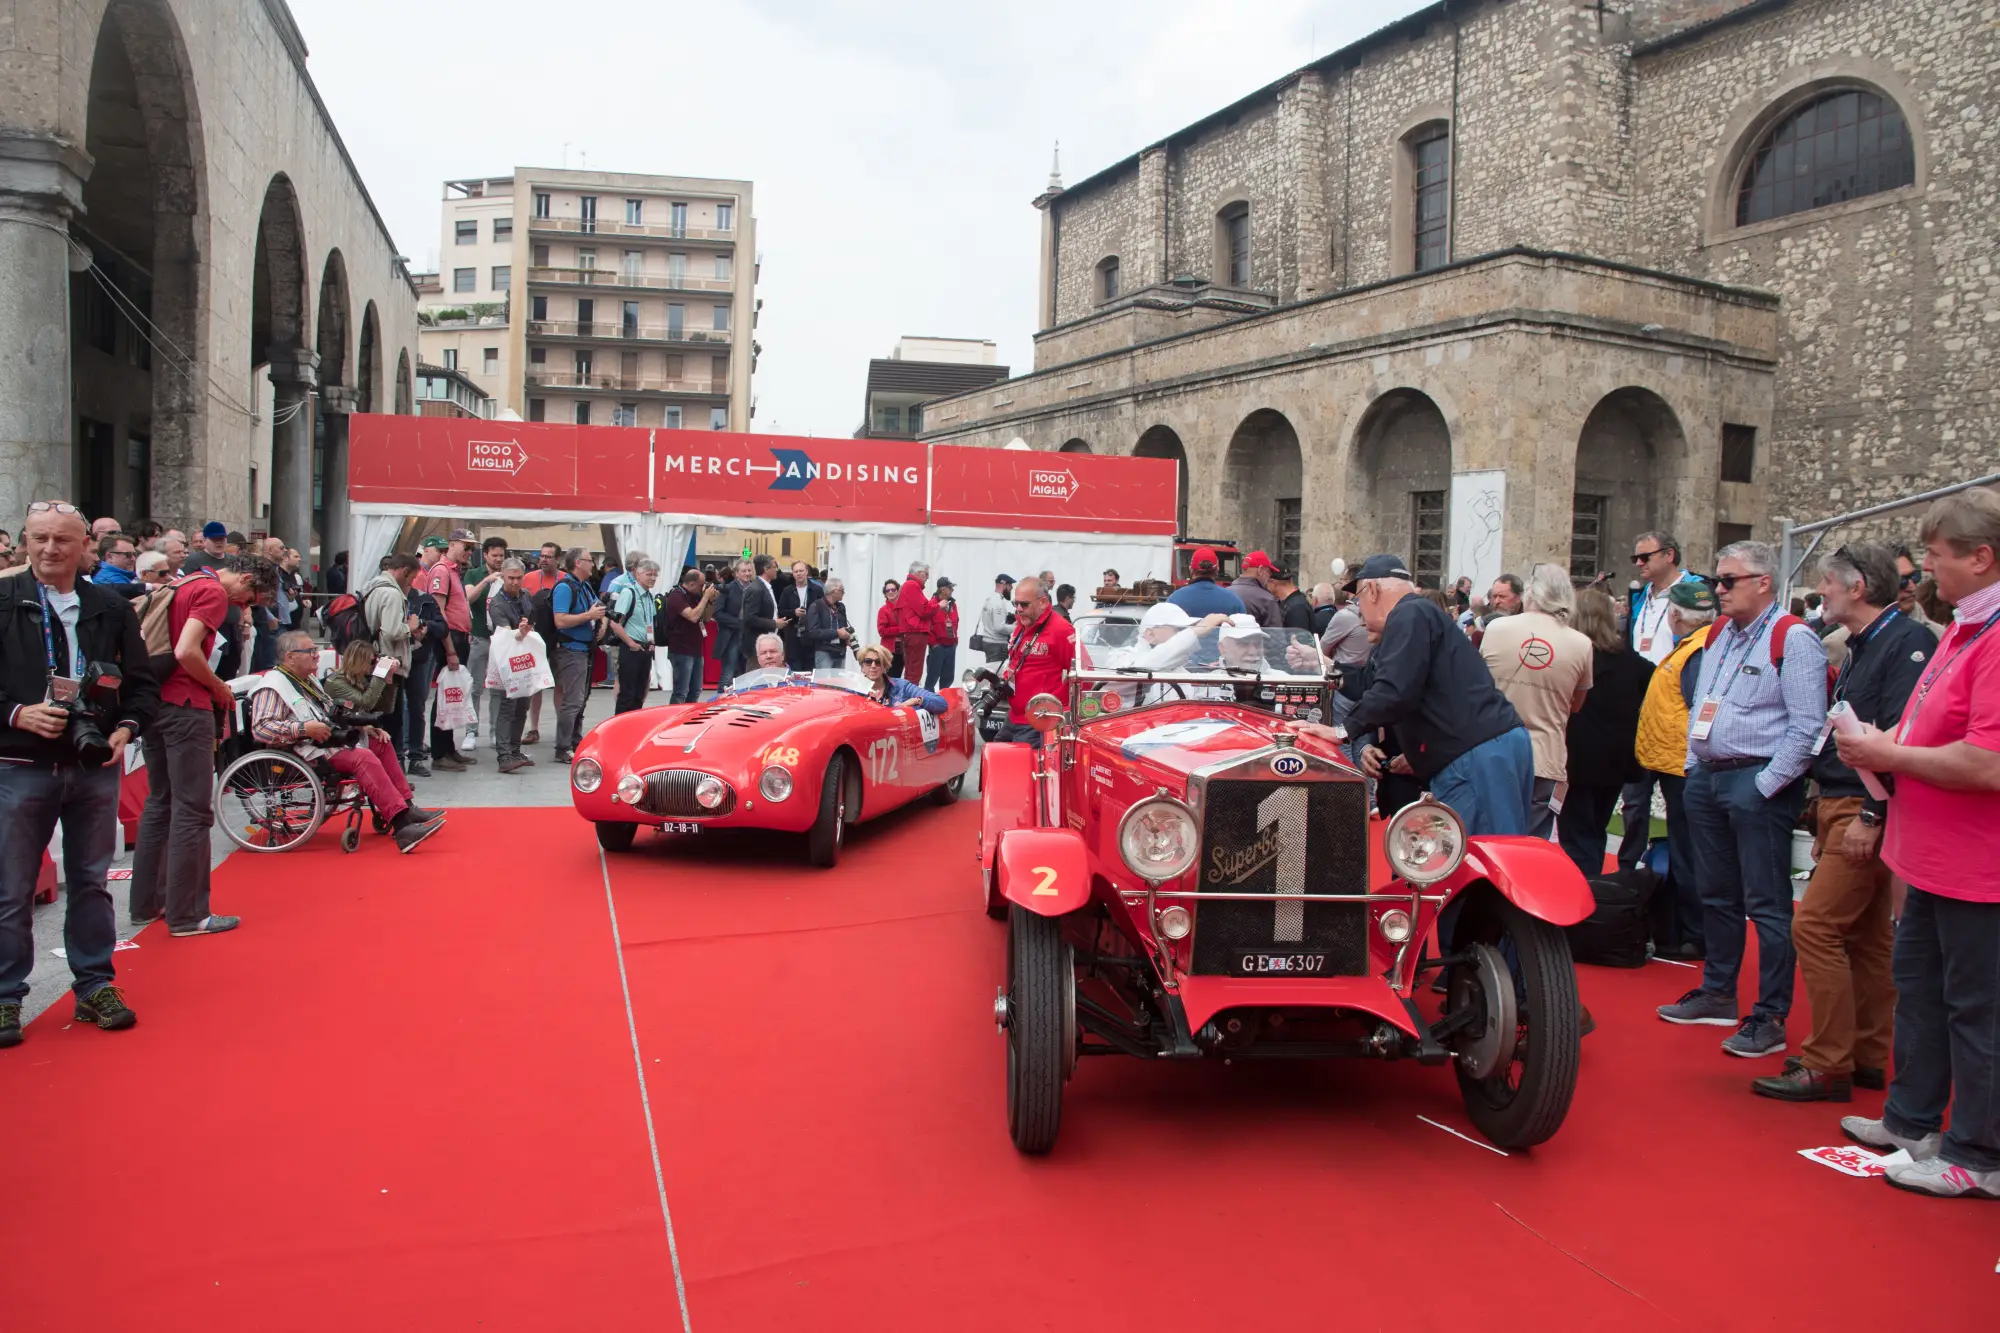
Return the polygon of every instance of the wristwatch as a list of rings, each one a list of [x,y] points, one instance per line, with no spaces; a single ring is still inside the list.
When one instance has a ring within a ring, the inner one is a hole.
[[[1864,826],[1872,828],[1880,827],[1883,823],[1883,816],[1875,811],[1864,809],[1857,816],[1859,820]]]

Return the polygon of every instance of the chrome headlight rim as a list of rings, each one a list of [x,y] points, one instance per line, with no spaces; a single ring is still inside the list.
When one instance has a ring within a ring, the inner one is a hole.
[[[783,766],[774,764],[766,767],[759,776],[758,789],[763,798],[774,803],[781,803],[791,796],[795,788],[795,781],[790,771]]]
[[[644,797],[646,783],[644,778],[635,773],[627,773],[619,780],[614,791],[614,800],[636,807]]]
[[[1468,851],[1468,835],[1463,821],[1451,807],[1427,794],[1399,810],[1389,820],[1383,835],[1383,846],[1395,875],[1411,884],[1426,887],[1448,878],[1460,868]],[[1455,853],[1441,869],[1413,871],[1397,854],[1397,837],[1407,823],[1418,817],[1442,816],[1455,828]]]
[[[1192,809],[1185,802],[1170,796],[1156,795],[1137,802],[1129,808],[1119,822],[1117,841],[1121,861],[1130,873],[1155,883],[1176,879],[1188,873],[1198,861],[1200,852],[1200,824]],[[1177,865],[1141,865],[1136,863],[1128,847],[1127,840],[1137,821],[1149,812],[1156,810],[1168,810],[1187,821],[1189,831],[1187,856]]]
[[[694,791],[695,803],[710,812],[719,810],[729,802],[731,793],[728,783],[713,774],[704,774],[697,780]]]
[[[576,790],[585,794],[594,793],[602,785],[603,775],[601,767],[595,759],[586,757],[577,760],[572,768],[572,782]]]

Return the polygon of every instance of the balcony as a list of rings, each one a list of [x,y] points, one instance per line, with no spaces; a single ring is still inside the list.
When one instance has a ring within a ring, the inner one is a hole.
[[[587,322],[569,321],[529,321],[526,332],[532,338],[568,338],[629,343],[702,344],[726,348],[732,344],[733,334],[730,330],[694,329],[677,326],[657,326],[604,321]]]
[[[655,394],[682,397],[704,397],[727,398],[729,391],[728,382],[709,379],[696,380],[655,377],[633,377],[602,373],[579,374],[571,372],[541,370],[529,372],[525,377],[525,388],[532,389],[631,394]]]
[[[732,293],[736,286],[734,278],[705,277],[689,274],[657,273],[609,268],[575,268],[530,266],[527,279],[532,284],[701,292]]]
[[[692,241],[733,243],[737,235],[736,230],[673,225],[669,223],[636,224],[600,219],[586,221],[578,218],[552,218],[534,217],[529,220],[530,231],[562,234],[649,238],[668,241]]]

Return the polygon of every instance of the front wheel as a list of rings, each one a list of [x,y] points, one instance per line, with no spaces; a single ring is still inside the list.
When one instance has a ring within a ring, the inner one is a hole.
[[[1007,983],[1004,1013],[1007,1044],[1007,1105],[1010,1136],[1019,1152],[1044,1154],[1052,1148],[1059,1130],[1064,1083],[1074,1067],[1076,1047],[1075,986],[1073,959],[1059,920],[1033,914],[1015,904],[1010,913]]]
[[[636,824],[624,822],[597,822],[595,826],[597,839],[601,848],[608,852],[627,852],[633,846],[638,828]]]
[[[1581,1009],[1569,943],[1561,929],[1501,900],[1470,904],[1458,925],[1454,949],[1474,948],[1479,961],[1454,968],[1449,985],[1448,1013],[1471,1006],[1474,1035],[1492,1028],[1495,1016],[1512,1029],[1512,1039],[1491,1050],[1477,1049],[1478,1041],[1460,1050],[1455,1067],[1469,1117],[1482,1134],[1502,1149],[1527,1148],[1547,1141],[1562,1126],[1575,1091],[1580,1061]]]
[[[816,868],[831,868],[837,864],[843,843],[846,816],[844,794],[844,756],[836,754],[829,763],[822,784],[818,814],[807,838],[809,860]]]

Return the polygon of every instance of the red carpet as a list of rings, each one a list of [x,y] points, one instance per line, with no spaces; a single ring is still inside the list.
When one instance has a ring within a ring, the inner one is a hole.
[[[1796,1321],[1827,1328],[1983,1328],[2000,1293],[2000,1206],[1922,1200],[1806,1162],[1795,1150],[1837,1142],[1839,1110],[1876,1111],[1880,1093],[1839,1109],[1752,1100],[1746,1080],[1777,1065],[1721,1056],[1720,1029],[1669,1029],[1650,1010],[1695,980],[1685,968],[1584,972],[1597,1022],[1571,1121],[1543,1150],[1505,1159],[1418,1121],[1467,1127],[1449,1072],[1411,1066],[1086,1062],[1070,1088],[1062,1141],[1048,1160],[1020,1159],[1004,1134],[1003,1048],[987,1017],[1003,961],[1003,930],[977,911],[972,806],[914,811],[859,830],[839,871],[810,872],[789,843],[745,838],[649,845],[609,866],[693,1328],[714,1330],[1236,1328],[1749,1328]],[[83,1290],[95,1323],[151,1329],[669,1329],[680,1322],[594,845],[569,811],[464,811],[416,857],[395,859],[378,839],[345,858],[323,837],[309,854],[231,861],[218,876],[216,906],[249,922],[234,938],[178,942],[146,936],[118,960],[143,1024],[128,1035],[66,1029],[61,1005],[0,1059],[0,1093],[17,1145],[0,1174],[12,1212],[0,1327],[70,1328]]]

